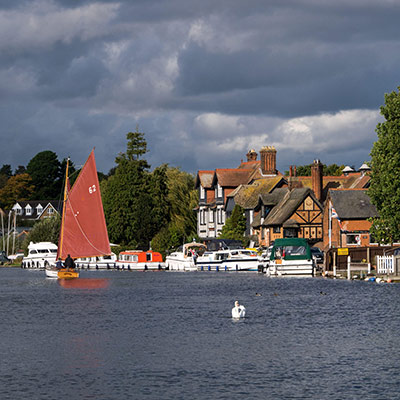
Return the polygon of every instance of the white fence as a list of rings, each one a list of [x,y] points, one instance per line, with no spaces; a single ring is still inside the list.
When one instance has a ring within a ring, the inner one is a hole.
[[[377,273],[380,274],[394,274],[395,258],[392,254],[392,256],[376,256],[377,268]]]

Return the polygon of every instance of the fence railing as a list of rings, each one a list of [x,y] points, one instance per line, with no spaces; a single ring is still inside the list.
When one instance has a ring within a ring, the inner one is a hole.
[[[395,258],[392,254],[392,256],[376,256],[377,269],[377,273],[380,274],[394,274]]]

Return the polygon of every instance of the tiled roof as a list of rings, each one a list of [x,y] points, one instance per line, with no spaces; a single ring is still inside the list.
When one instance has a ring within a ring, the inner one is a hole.
[[[217,182],[223,187],[236,187],[242,184],[246,184],[249,182],[249,178],[252,172],[252,169],[217,169],[215,170]]]
[[[199,182],[205,188],[212,188],[212,185],[215,172],[210,170],[199,170],[197,175],[196,182],[196,187],[200,186],[199,185]]]
[[[259,160],[255,160],[251,161],[241,162],[241,163],[238,168],[241,169],[253,169],[253,170],[260,167],[261,163]]]
[[[362,189],[349,189],[345,190],[331,190],[329,193],[333,206],[340,219],[365,219],[378,216],[378,213],[376,208],[371,202],[366,190]]]
[[[257,180],[250,185],[241,185],[233,192],[228,196],[234,197],[235,203],[246,209],[253,209],[256,207],[259,200],[259,195],[264,193],[267,194],[271,192],[281,181],[283,177],[277,176],[271,177]]]
[[[319,205],[322,211],[322,205],[318,201],[315,196],[312,190],[308,188],[296,188],[287,192],[287,193],[277,206],[272,209],[270,213],[266,218],[263,225],[265,226],[272,225],[281,225],[291,217],[303,201],[309,196],[311,196],[315,202]]]

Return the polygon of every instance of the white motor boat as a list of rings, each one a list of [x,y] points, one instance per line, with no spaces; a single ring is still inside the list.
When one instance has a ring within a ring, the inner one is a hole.
[[[182,246],[176,251],[167,256],[165,261],[166,269],[173,271],[196,271],[197,267],[196,265],[198,258],[202,256],[207,249],[206,245],[200,243],[193,242],[187,243]]]
[[[28,255],[22,259],[22,268],[44,269],[48,266],[54,266],[56,262],[57,252],[57,247],[54,243],[48,242],[43,242],[35,243],[31,242],[28,246]]]
[[[99,269],[103,270],[112,269],[116,268],[117,258],[116,254],[112,253],[110,255],[106,255],[95,257],[88,257],[76,258],[75,263],[78,268],[92,270],[99,270]]]
[[[260,263],[257,253],[253,250],[245,249],[227,249],[211,252],[205,252],[202,257],[198,257],[196,264],[197,270],[204,271],[258,271]]]
[[[306,239],[300,238],[284,238],[282,239],[276,239],[273,246],[266,272],[268,276],[314,276],[316,269],[316,263],[312,255],[309,244],[308,244]]]

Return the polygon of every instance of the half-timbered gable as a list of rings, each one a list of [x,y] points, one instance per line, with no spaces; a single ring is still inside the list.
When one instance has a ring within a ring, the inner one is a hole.
[[[260,201],[257,208],[260,209],[260,217],[255,219],[253,226],[258,232],[260,245],[268,246],[275,240],[279,238],[292,237],[299,237],[308,239],[312,244],[322,240],[323,236],[322,227],[322,206],[317,199],[311,189],[307,188],[296,188],[291,190],[277,189],[268,196],[260,196]],[[273,193],[278,201],[274,202],[272,197]]]

